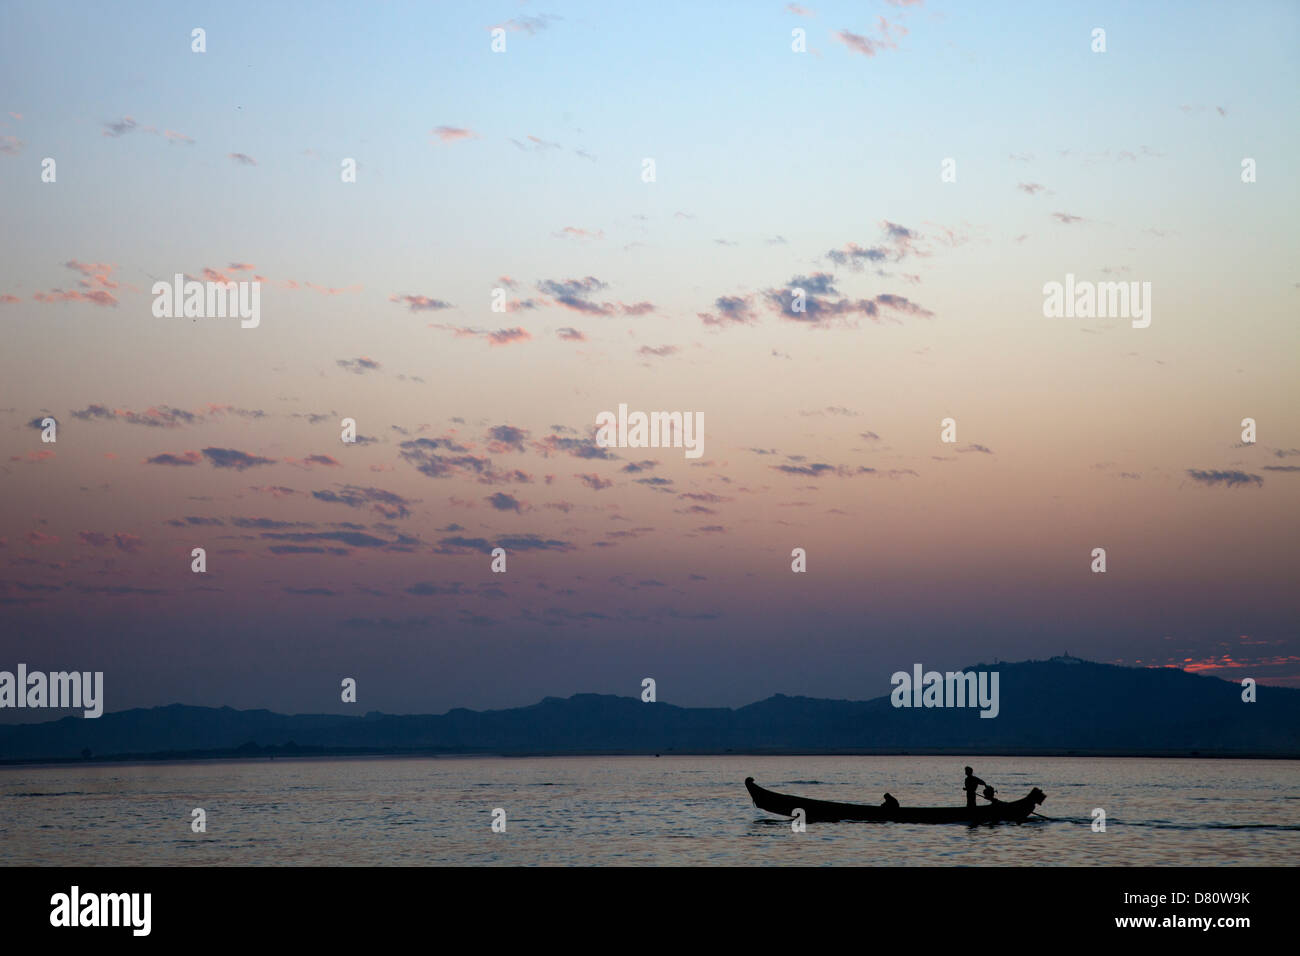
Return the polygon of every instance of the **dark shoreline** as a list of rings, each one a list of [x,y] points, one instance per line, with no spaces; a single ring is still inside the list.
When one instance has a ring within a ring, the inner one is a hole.
[[[92,757],[61,757],[14,759],[0,758],[0,767],[176,763],[211,761],[246,762],[256,760],[293,759],[386,758],[420,759],[435,757],[516,759],[562,757],[828,757],[875,757],[886,756],[941,757],[989,759],[997,757],[1016,758],[1197,759],[1300,760],[1300,755],[1292,753],[1265,753],[1078,750],[1000,750],[984,753],[967,750],[940,749],[886,750],[720,750],[662,751],[618,750],[552,751],[488,751],[475,748],[430,750],[426,749],[397,750],[389,749],[290,747],[265,747],[210,750],[112,754]]]

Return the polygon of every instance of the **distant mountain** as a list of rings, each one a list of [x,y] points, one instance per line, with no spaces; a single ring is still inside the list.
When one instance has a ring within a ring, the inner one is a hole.
[[[866,701],[827,700],[779,695],[741,708],[686,708],[609,695],[581,694],[566,699],[548,698],[533,706],[484,712],[455,709],[443,715],[296,715],[174,705],[104,714],[98,719],[67,717],[46,723],[0,726],[0,761],[80,759],[88,749],[95,758],[154,758],[363,753],[484,753],[507,754],[603,753],[940,753],[1170,755],[1300,757],[1300,690],[1259,686],[1257,703],[1242,702],[1240,684],[1170,669],[1137,669],[1058,658],[1052,660],[977,666],[966,670],[997,670],[1000,675],[1000,713],[995,719],[980,718],[978,708],[893,708],[888,696]]]

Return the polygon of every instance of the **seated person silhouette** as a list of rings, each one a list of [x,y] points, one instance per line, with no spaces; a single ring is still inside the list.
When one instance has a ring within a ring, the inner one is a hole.
[[[900,804],[891,794],[885,792],[882,804],[883,807],[891,810],[899,808]]]

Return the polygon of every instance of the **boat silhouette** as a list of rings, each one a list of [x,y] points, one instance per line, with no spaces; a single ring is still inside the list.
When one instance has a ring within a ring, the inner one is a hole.
[[[989,804],[975,807],[907,807],[877,806],[827,801],[780,794],[757,785],[752,777],[746,777],[745,784],[757,809],[793,819],[795,809],[803,809],[805,822],[828,822],[851,821],[912,823],[923,824],[1021,822],[1027,819],[1045,799],[1045,794],[1036,786],[1023,798],[1013,801],[991,800]]]

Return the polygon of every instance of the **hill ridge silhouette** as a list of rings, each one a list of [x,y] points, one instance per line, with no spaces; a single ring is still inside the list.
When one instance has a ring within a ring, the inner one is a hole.
[[[1242,702],[1240,683],[1168,668],[1136,668],[1059,658],[1047,661],[999,662],[1001,711],[995,719],[980,719],[976,708],[893,708],[887,694],[863,701],[777,694],[740,707],[690,707],[595,692],[553,697],[526,706],[478,711],[455,707],[442,714],[280,714],[266,709],[242,710],[174,704],[112,712],[92,721],[74,715],[37,723],[0,725],[0,762],[82,760],[86,749],[97,759],[167,759],[255,755],[489,753],[512,755],[545,754],[893,753],[1256,756],[1300,757],[1300,690],[1261,685],[1256,703]]]

